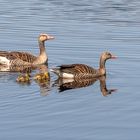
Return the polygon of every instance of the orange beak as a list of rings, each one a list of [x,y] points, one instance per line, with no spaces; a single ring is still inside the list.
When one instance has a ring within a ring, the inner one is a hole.
[[[50,40],[54,39],[54,37],[49,35],[48,34],[47,39]]]
[[[118,57],[114,55],[113,56],[112,54],[111,59],[116,59]]]

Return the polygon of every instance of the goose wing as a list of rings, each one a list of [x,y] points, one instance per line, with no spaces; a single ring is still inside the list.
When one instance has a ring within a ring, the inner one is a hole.
[[[29,53],[25,52],[20,52],[14,51],[10,52],[4,51],[0,51],[0,56],[5,57],[10,60],[15,59],[20,59],[26,62],[30,62],[31,63],[36,60],[36,56],[33,55]]]
[[[17,58],[9,53],[11,52],[4,51],[0,51],[0,57],[4,57],[10,60],[15,59]]]
[[[62,65],[58,67],[60,67],[60,71],[67,73],[76,74],[76,75],[81,74],[88,74],[86,75],[91,74],[96,74],[97,72],[97,70],[87,65],[83,64],[71,64],[69,65]]]
[[[17,58],[27,62],[30,62],[31,63],[36,60],[37,57],[29,53],[25,52],[19,52],[13,51],[15,52],[10,52],[10,55]]]

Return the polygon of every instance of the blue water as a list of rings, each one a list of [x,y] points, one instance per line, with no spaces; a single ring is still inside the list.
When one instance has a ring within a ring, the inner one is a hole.
[[[61,64],[82,63],[87,64],[93,67],[98,67],[99,59],[100,54],[105,51],[110,51],[118,57],[116,60],[108,60],[106,65],[107,69],[106,85],[108,89],[118,89],[105,97],[102,93],[99,80],[87,87],[77,88],[60,92],[58,87],[54,84],[57,77],[51,73],[51,80],[45,85],[41,85],[32,80],[30,84],[20,84],[15,81],[19,73],[0,72],[0,139],[7,140],[11,139],[18,140],[26,139],[43,140],[67,140],[71,139],[90,140],[96,139],[97,140],[137,140],[140,136],[139,132],[140,128],[140,105],[139,101],[140,95],[140,86],[139,82],[140,76],[139,71],[140,67],[139,63],[140,57],[140,17],[140,1],[136,0],[132,1],[126,0],[112,1],[114,0],[88,0],[74,1],[68,0],[62,1],[52,0],[48,1],[42,0],[15,1],[5,0],[1,0],[0,3],[0,50],[13,51],[11,50],[26,51],[36,54],[39,52],[37,38],[40,33],[47,33],[54,36],[55,40],[46,42],[46,47],[49,59],[49,69]]]

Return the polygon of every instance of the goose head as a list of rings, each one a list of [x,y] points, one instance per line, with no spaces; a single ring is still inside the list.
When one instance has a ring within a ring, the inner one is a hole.
[[[110,59],[114,59],[117,57],[115,56],[109,52],[103,52],[101,55],[100,59],[100,63],[99,66],[100,64],[99,71],[100,75],[105,75],[106,73],[105,65],[106,61],[106,60]]]
[[[45,41],[54,39],[54,37],[50,35],[43,33],[42,32],[39,36],[38,40],[40,41],[38,42],[44,42]]]
[[[109,59],[115,59],[117,57],[115,56],[109,52],[103,52],[101,55],[101,60],[104,61],[108,60]]]

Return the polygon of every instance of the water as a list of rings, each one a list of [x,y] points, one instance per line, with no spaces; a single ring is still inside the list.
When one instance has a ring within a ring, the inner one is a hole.
[[[11,50],[28,51],[37,54],[38,50],[37,38],[40,33],[44,32],[55,36],[55,40],[46,42],[49,59],[49,68],[53,67],[57,65],[75,63],[84,63],[98,68],[99,55],[104,51],[108,50],[119,57],[115,60],[109,60],[106,65],[107,69],[106,85],[107,89],[116,89],[118,90],[104,97],[100,88],[100,80],[86,87],[77,88],[60,92],[58,88],[54,83],[57,77],[51,73],[51,82],[45,85],[41,85],[32,80],[30,84],[20,84],[15,81],[19,73],[0,72],[0,139],[8,140],[9,139],[41,139],[62,140],[69,139],[92,140],[94,139],[99,140],[103,139],[110,140],[114,139],[125,140],[138,139],[140,136],[139,132],[140,128],[140,113],[139,93],[140,89],[139,82],[140,77],[139,72],[140,67],[139,63],[140,57],[139,53],[140,51],[140,17],[140,2],[137,0],[132,1],[128,0],[122,0],[116,1],[110,0],[88,0],[74,1],[68,0],[62,1],[52,0],[48,1],[42,0],[15,1],[5,0],[1,0],[0,3],[0,50]]]

